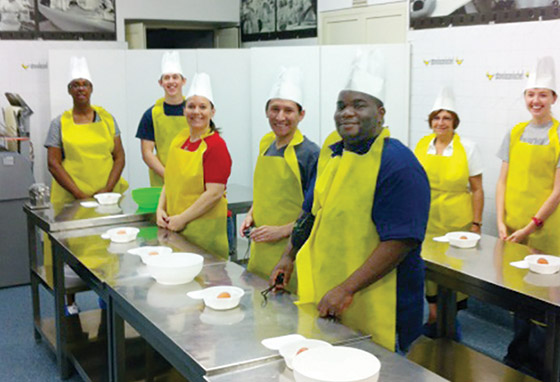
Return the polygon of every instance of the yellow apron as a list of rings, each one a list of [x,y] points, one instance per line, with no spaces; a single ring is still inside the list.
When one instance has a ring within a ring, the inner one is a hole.
[[[549,130],[549,145],[534,145],[519,141],[528,122],[518,124],[513,128],[510,139],[509,166],[507,177],[505,200],[505,222],[510,232],[520,229],[528,224],[551,194],[553,189],[557,164],[560,153],[560,147],[557,129],[559,124],[557,120],[553,119],[553,125]],[[531,247],[552,255],[560,255],[560,212],[558,208],[549,217],[541,228],[529,236],[527,244]]]
[[[450,157],[428,154],[428,148],[430,143],[437,135],[431,134],[422,138],[417,145],[414,152],[427,174],[430,183],[431,195],[431,200],[429,216],[426,233],[428,235],[443,235],[448,232],[469,230],[473,220],[472,197],[468,187],[469,183],[469,174],[468,163],[465,150],[458,135],[454,134],[452,142],[453,148],[453,153]],[[431,281],[425,281],[426,296],[437,296],[437,284]],[[457,297],[458,302],[467,299],[466,295],[459,293]]]
[[[152,109],[152,115],[156,152],[156,156],[164,166],[166,166],[169,150],[171,143],[175,137],[180,131],[189,127],[185,116],[169,116],[164,114],[164,98],[159,98]],[[159,187],[163,186],[163,179],[151,169],[149,169],[150,185],[153,187]]]
[[[429,217],[427,228],[427,234],[433,234],[442,235],[448,232],[463,230],[469,228],[473,220],[472,197],[469,187],[469,169],[465,150],[458,135],[454,134],[452,142],[453,148],[453,154],[449,157],[427,154],[429,144],[435,137],[434,133],[421,139],[417,145],[414,152],[427,174],[430,183],[431,195],[431,201]]]
[[[313,211],[316,218],[310,237],[297,255],[299,303],[318,303],[327,292],[340,284],[362,265],[379,244],[379,237],[371,216],[377,179],[385,139],[389,134],[385,128],[374,142],[368,153],[360,155],[347,151],[340,157],[330,158],[316,181]],[[372,340],[392,351],[395,351],[396,335],[396,270],[392,270],[380,280],[354,295],[353,303],[342,315],[342,322],[351,328],[372,335]]]
[[[302,191],[300,170],[295,152],[295,146],[303,142],[303,136],[300,131],[296,130],[295,135],[284,151],[284,157],[264,156],[267,150],[275,141],[275,134],[272,132],[264,136],[260,142],[259,155],[254,173],[253,190],[254,199],[253,204],[253,215],[255,227],[266,225],[278,226],[294,222],[300,214],[304,197]],[[275,242],[251,242],[251,253],[247,270],[264,278],[268,279],[274,268],[280,259],[289,239],[285,238]],[[295,277],[292,277],[293,282],[290,283],[290,290],[295,291]]]
[[[318,177],[331,157],[332,151],[329,146],[337,142],[342,140],[342,139],[338,132],[335,130],[328,135],[323,144],[321,148],[318,160],[317,171],[317,175]]]
[[[202,194],[205,190],[203,167],[203,155],[207,148],[204,138],[216,133],[211,132],[201,137],[202,141],[195,153],[180,148],[189,137],[190,133],[188,129],[183,129],[175,138],[170,146],[165,174],[165,190],[168,216],[172,216],[180,214],[193,204]],[[214,207],[195,220],[187,224],[182,233],[190,242],[203,248],[212,254],[227,259],[229,252],[227,233],[227,202],[225,194]]]
[[[102,108],[97,106],[91,106],[100,117],[100,121],[87,124],[75,124],[73,119],[72,110],[65,111],[61,117],[61,132],[63,149],[65,156],[61,164],[80,190],[87,194],[91,194],[106,186],[110,173],[113,167],[113,156],[115,128],[112,116]],[[60,211],[64,205],[75,200],[74,196],[60,185],[53,177],[51,188],[51,202],[55,211]],[[52,265],[52,255],[49,241],[45,234],[44,253],[44,260],[45,266]],[[123,193],[128,187],[128,183],[121,177],[113,189],[114,192]]]

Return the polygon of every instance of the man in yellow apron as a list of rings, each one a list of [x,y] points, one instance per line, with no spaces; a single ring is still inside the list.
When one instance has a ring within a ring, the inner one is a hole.
[[[249,235],[252,241],[248,270],[267,279],[280,258],[289,238],[295,221],[300,214],[305,192],[310,188],[311,181],[315,176],[318,155],[320,150],[318,146],[302,135],[298,127],[305,115],[303,107],[303,95],[301,89],[301,70],[296,67],[282,68],[279,76],[270,93],[266,106],[266,114],[272,131],[264,136],[260,142],[259,153],[254,174],[253,189],[254,204],[240,227],[242,235],[250,227],[254,228]]]
[[[349,327],[371,335],[373,341],[392,351],[406,351],[414,339],[421,334],[423,307],[424,265],[419,253],[429,214],[430,192],[426,174],[412,152],[398,141],[388,137],[388,130],[382,126],[385,112],[382,101],[383,95],[382,59],[375,52],[363,54],[355,60],[347,86],[339,93],[335,115],[336,128],[342,139],[322,149],[331,151],[330,157],[321,161],[315,186],[311,214],[315,218],[311,230],[300,229],[299,219],[292,236],[293,240],[303,236],[295,246],[305,242],[296,256],[299,303],[316,303],[321,316],[337,316]],[[286,253],[272,275],[284,273],[284,284],[290,279],[289,253]],[[306,199],[305,208],[310,207]]]
[[[70,81],[67,89],[73,100],[73,107],[52,121],[45,144],[48,150],[48,166],[53,179],[51,190],[51,202],[55,211],[60,211],[64,205],[77,199],[91,198],[95,193],[112,192],[123,193],[128,187],[128,183],[120,177],[126,161],[118,127],[113,116],[101,107],[90,105],[90,99],[93,87],[85,58],[72,57]],[[45,266],[52,265],[50,242],[45,240]],[[72,297],[69,297],[69,304],[73,305]]]
[[[164,97],[157,100],[155,104],[144,113],[139,124],[136,137],[141,139],[141,148],[143,160],[149,168],[150,186],[160,188],[163,184],[163,178],[170,145],[177,134],[182,130],[189,127],[183,113],[185,103],[182,91],[183,87],[186,83],[186,79],[183,73],[178,51],[164,52],[161,65],[161,75],[158,82],[164,91]]]

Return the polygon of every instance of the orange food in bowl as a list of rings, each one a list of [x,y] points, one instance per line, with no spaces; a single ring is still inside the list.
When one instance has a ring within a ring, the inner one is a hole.
[[[544,258],[539,258],[537,261],[538,264],[549,264],[549,262]]]
[[[217,297],[218,299],[231,298],[231,294],[227,292],[224,292],[220,293]]]
[[[461,236],[459,239],[463,240],[467,240],[469,238],[465,236]]]
[[[123,235],[126,234],[126,230],[121,230],[117,231],[118,236],[119,235]]]
[[[157,255],[160,254],[156,251],[152,251],[147,254],[153,256],[155,255]]]
[[[296,353],[296,355],[300,355],[299,354],[308,350],[310,349],[306,347],[303,347],[299,349]]]

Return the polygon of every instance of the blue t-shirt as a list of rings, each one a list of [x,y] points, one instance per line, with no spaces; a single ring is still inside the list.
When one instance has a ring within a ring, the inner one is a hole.
[[[418,246],[408,254],[397,267],[397,331],[400,349],[406,349],[421,333],[423,313],[425,265],[420,255],[428,218],[430,205],[430,188],[426,173],[412,152],[398,140],[386,137],[383,149],[371,215],[378,232],[381,241],[413,239],[417,242]],[[311,212],[313,201],[313,186],[305,195],[303,207],[304,211]],[[333,151],[332,157],[343,155],[343,145],[341,140],[330,146]],[[368,151],[375,139],[371,139],[355,152],[362,155]]]
[[[144,140],[155,141],[155,136],[152,112],[154,105],[144,113],[139,123],[137,131],[136,138],[142,139]],[[176,105],[170,105],[164,102],[163,104],[164,114],[168,116],[183,116],[183,110],[186,102]]]

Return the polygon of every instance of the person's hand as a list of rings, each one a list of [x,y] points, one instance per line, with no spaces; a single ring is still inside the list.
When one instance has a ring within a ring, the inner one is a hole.
[[[475,224],[472,224],[470,229],[470,233],[471,232],[479,234],[481,233],[481,227]]]
[[[181,231],[185,228],[186,224],[183,217],[180,215],[175,215],[167,218],[167,229],[177,232]]]
[[[282,239],[289,236],[290,232],[286,232],[285,226],[270,226],[264,225],[253,229],[250,236],[254,242],[274,242]]]
[[[166,211],[161,208],[156,209],[157,225],[162,228],[168,228],[168,224],[169,218],[166,212]]]
[[[269,279],[269,286],[276,286],[274,290],[285,289],[289,283],[294,267],[294,261],[288,256],[282,256],[281,258],[273,270]],[[276,280],[280,274],[284,274],[284,278],[282,284],[276,285]]]
[[[320,317],[335,317],[339,318],[343,312],[345,310],[349,307],[353,300],[353,295],[340,286],[337,286],[325,294],[319,303],[317,307]]]
[[[107,193],[112,192],[112,188],[111,190],[110,188],[106,186],[98,190],[93,194],[96,194]]]
[[[526,228],[527,227],[525,227],[514,232],[506,238],[506,241],[509,241],[517,243],[521,243],[525,241],[529,235],[530,234]]]
[[[73,195],[76,199],[88,199],[93,197],[93,195],[89,195],[85,193],[80,190],[78,192]]]
[[[506,225],[502,222],[498,222],[497,226],[498,230],[498,235],[501,240],[507,240],[508,236],[507,231],[507,229]]]
[[[245,237],[244,231],[248,228],[252,226],[254,222],[252,214],[249,213],[245,218],[242,223],[240,227],[240,233],[242,237]]]

